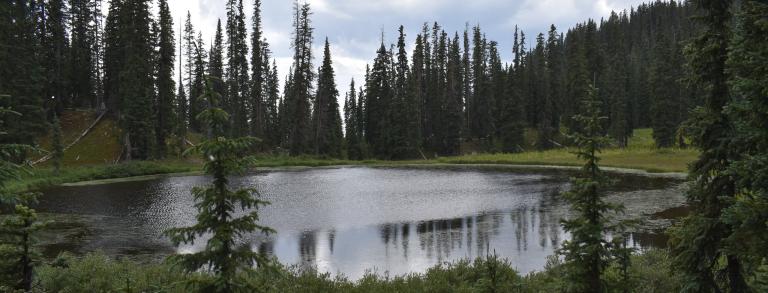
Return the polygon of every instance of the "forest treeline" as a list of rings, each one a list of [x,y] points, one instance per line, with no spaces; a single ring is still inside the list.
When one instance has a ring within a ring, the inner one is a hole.
[[[197,117],[209,105],[200,98],[208,81],[221,98],[221,106],[230,114],[227,135],[233,137],[251,135],[263,139],[258,150],[332,157],[395,159],[418,158],[474,152],[517,152],[534,148],[540,150],[573,144],[564,136],[580,127],[570,117],[579,112],[580,101],[586,98],[588,85],[595,83],[607,117],[605,128],[617,147],[626,146],[633,129],[652,127],[658,147],[684,145],[681,123],[696,104],[696,92],[684,81],[683,45],[695,32],[692,6],[672,1],[644,4],[627,11],[615,12],[600,21],[589,20],[562,31],[553,25],[547,33],[531,34],[515,29],[508,37],[514,40],[513,48],[502,48],[476,25],[452,32],[437,23],[425,24],[415,38],[413,52],[406,51],[406,36],[401,26],[394,44],[382,42],[362,81],[336,86],[331,51],[327,38],[320,66],[315,68],[312,47],[314,38],[309,4],[294,3],[293,62],[289,72],[279,73],[262,29],[261,0],[246,8],[242,0],[226,1],[227,19],[218,22],[213,44],[207,44],[188,13],[184,24],[174,25],[167,0],[110,0],[107,12],[101,0],[19,0],[0,3],[2,14],[0,93],[12,96],[6,103],[26,118],[6,121],[9,134],[2,139],[8,142],[34,143],[35,138],[47,132],[55,114],[72,107],[106,110],[122,127],[123,160],[161,158],[184,150],[188,133],[208,134]],[[512,50],[512,64],[502,62],[503,50]],[[535,133],[533,145],[524,143],[528,133]],[[244,9],[253,9],[253,18],[246,19]],[[280,74],[285,76],[284,88],[280,88]],[[347,92],[341,100],[339,87]]]
[[[529,46],[522,31],[514,35],[513,64],[501,64],[497,43],[487,40],[478,26],[450,36],[437,24],[424,26],[409,57],[402,27],[396,45],[382,45],[360,88],[352,81],[345,102],[346,133],[342,136],[342,119],[328,41],[317,73],[313,70],[311,12],[308,4],[294,6],[294,62],[281,94],[267,43],[261,36],[260,1],[255,1],[251,47],[245,43],[247,33],[242,1],[228,0],[226,29],[219,24],[209,55],[189,24],[181,39],[189,53],[187,79],[176,88],[172,76],[175,53],[173,25],[166,0],[159,0],[158,21],[151,17],[147,0],[112,0],[102,36],[98,21],[75,22],[98,10],[100,2],[10,1],[0,2],[0,61],[0,102],[0,204],[15,205],[11,214],[0,223],[0,282],[4,286],[31,292],[37,260],[33,233],[45,226],[29,206],[35,194],[19,194],[8,188],[25,169],[17,160],[36,148],[25,144],[47,129],[47,115],[58,126],[56,112],[69,107],[105,108],[123,127],[126,159],[158,158],[173,152],[191,129],[209,137],[194,148],[213,179],[210,187],[194,189],[198,224],[165,232],[176,246],[212,233],[203,252],[173,256],[185,274],[179,282],[168,282],[160,270],[141,273],[161,279],[160,285],[190,284],[204,292],[248,291],[250,286],[281,291],[272,280],[285,280],[296,290],[334,285],[325,282],[301,284],[294,276],[265,269],[263,256],[246,249],[234,249],[238,234],[273,231],[258,224],[258,206],[263,205],[254,189],[230,190],[228,181],[254,163],[255,135],[262,135],[262,150],[279,149],[295,154],[397,158],[428,154],[453,154],[469,142],[490,150],[519,151],[525,130],[537,129],[537,149],[572,143],[585,164],[564,197],[575,212],[560,223],[572,236],[558,251],[564,263],[549,265],[541,283],[531,283],[532,291],[601,292],[638,290],[696,292],[765,292],[768,287],[768,153],[768,5],[762,0],[698,0],[685,5],[657,2],[598,22],[588,21],[560,35],[554,28]],[[661,287],[647,288],[633,282],[650,274],[636,272],[644,263],[632,264],[632,251],[623,240],[624,223],[613,224],[610,215],[622,207],[603,201],[611,181],[599,167],[601,149],[609,144],[626,145],[625,136],[632,128],[652,126],[658,147],[690,141],[701,153],[689,167],[688,214],[669,231],[669,258],[657,263],[650,281],[663,274]],[[523,288],[511,267],[492,257],[469,266],[466,262],[442,274],[440,265],[406,284],[394,278],[391,284],[417,288],[454,288],[493,292]],[[88,283],[63,280],[93,280],[94,272],[75,262],[72,270],[64,258],[41,271],[63,291]],[[104,269],[107,290],[129,284],[128,279]],[[250,212],[236,219],[237,205]],[[343,279],[335,279],[336,286],[345,286]]]

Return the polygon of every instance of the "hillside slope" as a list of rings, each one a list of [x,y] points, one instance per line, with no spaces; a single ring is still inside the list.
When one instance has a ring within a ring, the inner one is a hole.
[[[66,150],[62,163],[63,166],[79,166],[112,163],[118,160],[121,152],[120,137],[121,130],[116,124],[114,120],[105,115],[99,123],[94,126],[88,134],[70,148]],[[97,119],[98,115],[95,111],[80,110],[70,110],[63,112],[60,118],[63,142],[65,146],[71,144]],[[50,130],[47,135],[39,139],[39,147],[48,152],[52,151],[51,135]],[[45,161],[42,165],[50,165],[50,161]]]

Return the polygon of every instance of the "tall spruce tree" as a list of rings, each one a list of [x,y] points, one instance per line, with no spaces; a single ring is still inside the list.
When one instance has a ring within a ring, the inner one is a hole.
[[[330,47],[327,37],[324,46],[323,61],[318,73],[318,83],[317,90],[313,105],[312,120],[314,137],[313,142],[315,150],[315,155],[326,156],[334,158],[340,158],[342,154],[343,138],[341,117],[339,112],[338,93],[335,82],[335,75],[331,58]]]
[[[183,67],[182,69],[183,60],[179,60],[179,83],[176,101],[177,101],[176,108],[177,106],[176,115],[177,120],[175,124],[176,126],[175,133],[178,139],[177,143],[178,153],[181,156],[186,148],[187,142],[187,134],[190,123],[191,125],[191,120],[189,120],[187,115],[189,111],[188,107],[188,102],[189,100],[185,91],[183,80]],[[183,54],[181,51],[183,47],[182,39],[180,36],[179,41],[179,55],[180,59],[183,59]]]
[[[206,80],[206,74],[208,63],[208,52],[205,48],[205,44],[202,37],[202,33],[198,32],[197,40],[194,47],[192,80],[189,89],[190,90],[188,104],[187,119],[190,123],[190,128],[196,132],[201,132],[202,128],[198,121],[194,118],[205,108],[206,101],[197,98],[202,95]]]
[[[104,27],[103,0],[92,0],[89,6],[92,19],[91,25],[88,26],[89,30],[89,35],[92,40],[91,47],[91,52],[92,58],[91,60],[93,72],[93,84],[95,95],[95,108],[100,111],[104,111],[105,109],[104,67],[105,62],[104,57],[104,42],[105,36]]]
[[[378,158],[385,159],[389,159],[392,155],[389,143],[391,139],[392,131],[391,127],[392,125],[391,117],[393,97],[391,71],[392,65],[391,55],[382,41],[377,52],[377,56],[366,82],[365,104],[364,108],[366,112],[365,117],[366,120],[365,125],[366,142],[371,146],[372,154]]]
[[[492,96],[489,77],[488,48],[488,43],[481,31],[480,26],[473,27],[473,45],[472,62],[473,84],[473,94],[470,105],[472,124],[470,129],[473,137],[489,141],[493,133],[493,116],[492,111],[493,104],[491,100]]]
[[[94,108],[98,106],[96,100],[96,82],[94,61],[97,57],[94,53],[94,44],[98,42],[93,33],[92,24],[95,20],[91,6],[93,6],[92,1],[86,0],[69,0],[70,9],[71,29],[71,45],[68,58],[69,64],[69,82],[72,104],[78,106],[85,106]]]
[[[531,67],[532,71],[531,90],[529,97],[529,105],[528,110],[532,112],[528,115],[530,124],[535,125],[538,131],[538,136],[536,144],[537,149],[544,150],[554,147],[553,139],[557,130],[554,126],[554,103],[552,99],[550,84],[549,64],[547,62],[547,49],[545,43],[544,36],[541,32],[537,37],[536,42],[536,46],[531,55]],[[556,43],[556,40],[551,41]]]
[[[743,292],[747,290],[743,274],[742,262],[736,253],[724,249],[724,240],[731,236],[733,227],[722,221],[723,211],[729,208],[736,196],[735,178],[727,172],[733,161],[740,158],[732,147],[733,135],[733,123],[723,110],[731,101],[725,68],[727,56],[731,18],[731,1],[717,0],[695,2],[702,15],[698,18],[702,25],[702,32],[692,40],[687,49],[688,65],[692,71],[691,81],[695,86],[703,88],[704,102],[696,111],[689,122],[693,144],[702,150],[698,160],[690,166],[689,171],[692,182],[688,195],[688,201],[692,208],[692,212],[673,232],[671,244],[675,267],[682,273],[685,292],[715,292],[727,289],[731,292]],[[717,275],[722,276],[722,282],[718,281]]]
[[[225,90],[223,82],[224,71],[223,56],[223,35],[222,31],[221,20],[218,20],[214,41],[211,47],[209,55],[210,60],[208,64],[208,74],[211,78],[210,82],[212,83],[211,87],[214,92],[219,95],[224,96]],[[207,107],[211,105],[206,104],[210,101],[204,101]],[[199,122],[196,116],[193,118]]]
[[[185,90],[186,100],[179,102],[179,107],[185,109],[185,113],[179,113],[179,115],[186,115],[183,119],[188,121],[189,128],[195,131],[200,131],[199,122],[194,118],[200,113],[201,109],[197,107],[200,103],[196,99],[202,94],[201,90],[203,81],[196,76],[200,72],[197,62],[202,50],[195,41],[195,32],[191,17],[191,13],[187,10],[187,14],[183,29],[180,27],[180,64],[183,64],[183,70],[180,65],[180,83]]]
[[[46,104],[46,106],[58,107],[54,111],[61,112],[63,107],[73,104],[71,100],[69,86],[69,73],[68,69],[69,45],[68,32],[69,16],[63,0],[51,0],[46,2],[41,2],[42,14],[39,18],[40,32],[43,54],[43,63],[45,70],[46,83],[44,87],[44,93],[46,97],[55,97],[63,103]]]
[[[602,80],[602,95],[607,104],[606,106],[608,117],[608,133],[614,140],[619,147],[623,148],[628,146],[629,137],[632,135],[632,129],[629,96],[630,81],[629,72],[631,65],[630,60],[626,52],[629,44],[627,34],[623,28],[628,26],[629,20],[625,11],[620,14],[612,13],[608,20],[601,24],[601,29],[606,38],[612,40],[606,43],[606,61],[605,76]]]
[[[412,64],[410,69],[409,80],[410,87],[408,92],[412,100],[411,104],[413,116],[412,124],[415,129],[412,130],[413,135],[418,139],[419,150],[421,154],[421,147],[423,140],[423,108],[426,92],[426,83],[424,46],[425,38],[422,34],[418,34],[415,41],[415,46],[412,53]],[[358,104],[358,107],[362,108],[362,104]]]
[[[230,176],[241,174],[255,162],[255,158],[244,155],[258,143],[258,139],[252,137],[226,138],[223,130],[227,127],[229,118],[227,113],[218,106],[220,97],[213,89],[213,82],[208,82],[203,96],[212,106],[202,112],[199,118],[212,132],[212,137],[192,148],[187,152],[200,154],[202,160],[206,161],[204,169],[214,180],[208,187],[197,187],[192,190],[198,212],[196,217],[197,223],[188,227],[169,229],[166,233],[175,245],[193,243],[204,235],[210,235],[204,250],[196,253],[172,255],[169,259],[180,264],[187,274],[202,271],[212,273],[214,279],[200,278],[189,278],[187,282],[198,292],[252,292],[256,288],[250,288],[242,273],[252,269],[254,265],[261,267],[268,265],[268,258],[252,250],[250,245],[238,243],[238,238],[251,232],[272,233],[273,229],[259,224],[258,208],[269,203],[259,199],[258,190],[253,188],[234,190],[230,190]],[[246,214],[238,217],[240,211]]]
[[[464,92],[463,69],[459,36],[457,32],[449,43],[446,71],[446,93],[444,103],[441,137],[442,137],[441,155],[459,155],[461,151],[461,141],[463,126],[463,101],[462,97]]]
[[[468,111],[472,94],[472,75],[471,50],[469,34],[469,25],[467,22],[463,33],[462,52],[462,90],[463,88],[462,97],[462,106],[464,114],[463,120],[464,124],[462,127],[462,139],[468,139],[470,121]]]
[[[36,31],[37,20],[34,12],[37,8],[35,3],[30,3],[23,1],[9,2],[5,1],[0,4],[0,9],[3,13],[0,17],[0,44],[13,44],[0,46],[0,58],[3,64],[0,68],[0,95],[8,95],[10,98],[0,100],[0,107],[12,108],[25,119],[17,119],[8,116],[0,117],[4,121],[3,130],[6,134],[0,137],[0,143],[7,142],[29,144],[33,144],[36,137],[47,131],[47,124],[42,106],[44,93],[41,85],[45,84],[45,72],[39,57],[42,53]],[[17,159],[26,157],[22,152]]]
[[[728,108],[729,115],[734,119],[736,134],[734,148],[743,156],[731,165],[731,174],[737,179],[736,184],[737,196],[734,204],[724,212],[723,221],[733,227],[733,232],[726,240],[726,251],[738,255],[744,262],[744,272],[752,282],[752,292],[763,292],[768,289],[768,267],[766,263],[768,252],[763,248],[768,246],[768,188],[768,155],[765,151],[768,147],[768,68],[764,65],[768,63],[768,27],[765,22],[765,17],[768,13],[768,4],[760,1],[744,1],[737,15],[735,33],[729,47],[728,70],[732,92],[736,98]]]
[[[250,122],[250,132],[253,136],[262,138],[265,137],[267,109],[264,97],[265,69],[269,64],[265,62],[264,54],[265,50],[262,28],[261,7],[261,0],[254,0],[254,9],[252,19],[251,50],[251,58],[250,65],[252,70],[250,87],[251,91],[250,96],[251,111],[249,116]]]
[[[418,150],[421,142],[420,131],[419,133],[420,126],[418,118],[418,105],[414,93],[410,91],[413,86],[409,76],[410,72],[408,57],[405,46],[405,36],[404,27],[400,26],[398,30],[398,35],[396,59],[394,60],[393,89],[394,94],[393,98],[392,121],[393,140],[391,142],[393,149],[393,157],[399,159],[412,158],[417,157]]]
[[[312,132],[311,127],[311,116],[310,107],[312,96],[314,75],[312,65],[312,44],[313,38],[310,17],[310,7],[307,2],[300,6],[297,0],[294,4],[294,37],[293,46],[294,52],[291,78],[286,82],[285,101],[285,125],[286,143],[290,154],[295,155],[311,153],[312,149],[310,142]]]
[[[489,128],[488,130],[494,140],[500,136],[500,129],[499,125],[503,115],[501,112],[504,108],[507,101],[504,95],[505,93],[507,72],[502,62],[497,41],[488,41],[488,53],[489,59],[487,76],[487,80],[489,91],[487,101],[487,106],[491,115],[489,122]],[[491,150],[495,151],[495,146]]]
[[[151,21],[147,0],[121,1],[119,10],[117,35],[123,45],[123,55],[120,70],[116,73],[119,86],[117,92],[120,99],[120,122],[125,132],[123,142],[125,147],[124,151],[126,160],[139,159],[146,159],[151,157],[151,153],[155,146],[154,132],[155,130],[152,115],[154,111],[152,99],[154,95],[153,66],[147,56],[151,56],[152,52],[150,27]]]
[[[560,129],[560,116],[562,112],[561,106],[563,99],[565,72],[564,64],[563,47],[561,36],[554,25],[551,25],[548,34],[545,47],[546,71],[546,82],[548,82],[548,87],[545,109],[542,114],[542,122],[541,124],[545,134],[550,140],[549,145],[545,142],[539,145],[553,146],[553,142]]]
[[[650,74],[649,81],[652,102],[651,109],[652,116],[651,121],[653,132],[653,137],[657,147],[662,148],[673,147],[678,125],[676,108],[677,96],[679,94],[676,77],[673,73],[674,59],[675,57],[670,45],[670,41],[659,33],[656,40],[656,46],[654,52],[654,59]]]
[[[176,126],[177,121],[175,107],[177,103],[173,73],[175,58],[175,40],[173,28],[173,20],[168,5],[167,0],[159,0],[159,49],[158,69],[158,73],[156,81],[157,95],[155,118],[156,118],[155,129],[157,152],[157,157],[164,157],[167,152],[167,139],[172,133]],[[178,115],[184,116],[185,112]]]
[[[120,116],[119,72],[123,64],[124,49],[123,42],[119,35],[119,23],[122,5],[120,0],[110,0],[108,14],[105,22],[104,35],[104,53],[103,57],[104,81],[103,79],[104,102],[107,109],[116,118]]]
[[[226,111],[231,114],[230,136],[235,137],[240,137],[248,134],[248,118],[251,105],[248,97],[252,94],[249,89],[248,65],[247,58],[248,51],[247,42],[247,35],[245,23],[245,17],[242,0],[228,0],[226,6],[227,13],[226,30],[227,41],[226,46],[226,53],[227,63],[225,75],[226,92],[225,93],[224,103]]]
[[[508,73],[507,82],[505,90],[505,100],[503,112],[499,125],[501,136],[500,138],[503,152],[513,153],[522,151],[524,143],[525,111],[524,113],[525,102],[521,94],[521,90],[523,83],[521,63],[522,54],[520,47],[517,27],[514,34],[513,51],[513,65],[508,68]]]
[[[275,147],[281,145],[282,132],[280,126],[280,116],[279,107],[280,101],[279,80],[277,66],[275,60],[272,60],[271,67],[268,61],[270,57],[267,50],[265,52],[265,61],[267,64],[265,74],[266,78],[264,84],[264,90],[266,110],[266,128],[270,130],[267,131],[265,137],[266,139],[265,144],[270,147]]]
[[[577,121],[571,118],[580,111],[579,101],[585,100],[588,96],[588,84],[592,79],[589,75],[584,44],[576,31],[570,30],[566,37],[566,57],[568,67],[566,85],[567,101],[563,103],[565,107],[563,115],[567,118],[565,124],[570,132],[578,131],[580,127]]]
[[[363,138],[360,120],[361,106],[358,102],[357,92],[356,92],[354,79],[352,79],[350,83],[350,88],[346,95],[345,100],[344,112],[345,114],[345,137],[347,153],[347,157],[352,160],[361,160],[365,158],[365,151],[363,145]]]

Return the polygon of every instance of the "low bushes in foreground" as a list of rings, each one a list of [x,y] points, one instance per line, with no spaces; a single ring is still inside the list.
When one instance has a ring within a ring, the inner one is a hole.
[[[467,260],[437,265],[422,273],[416,273],[400,276],[392,276],[370,273],[355,282],[344,277],[275,264],[270,268],[241,273],[248,284],[242,284],[256,292],[466,292],[561,292],[565,287],[565,268],[557,258],[551,257],[543,271],[522,276],[515,271],[514,264],[497,257],[491,256],[471,261]],[[178,268],[168,263],[139,264],[128,260],[114,260],[102,254],[96,253],[80,257],[64,254],[51,263],[37,268],[33,291],[38,292],[195,292],[194,288],[183,287],[187,278],[211,278],[204,273],[185,274]],[[620,282],[621,267],[609,267],[603,281],[610,292],[659,292],[679,292],[681,279],[669,268],[670,260],[665,250],[650,250],[633,257],[629,270],[630,282]]]

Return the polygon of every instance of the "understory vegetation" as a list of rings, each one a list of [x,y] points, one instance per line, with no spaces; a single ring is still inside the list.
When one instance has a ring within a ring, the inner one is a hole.
[[[256,288],[263,292],[555,292],[561,292],[566,286],[563,263],[552,256],[543,270],[526,275],[520,274],[514,269],[516,265],[493,255],[482,258],[439,264],[422,273],[416,273],[400,276],[391,276],[370,272],[358,280],[351,280],[345,277],[274,263],[267,269],[245,273],[241,278],[249,283],[249,287]],[[66,253],[50,263],[38,268],[36,272],[37,280],[33,286],[34,292],[189,292],[184,285],[186,278],[212,278],[202,274],[185,275],[179,268],[168,263],[141,264],[128,260],[116,260],[99,253],[91,253],[80,258]],[[619,266],[608,267],[605,273],[606,284],[610,292],[678,292],[682,285],[678,276],[670,267],[670,257],[665,250],[649,250],[632,257],[631,266],[627,268],[630,276],[629,282],[622,281],[621,276],[623,268]]]

